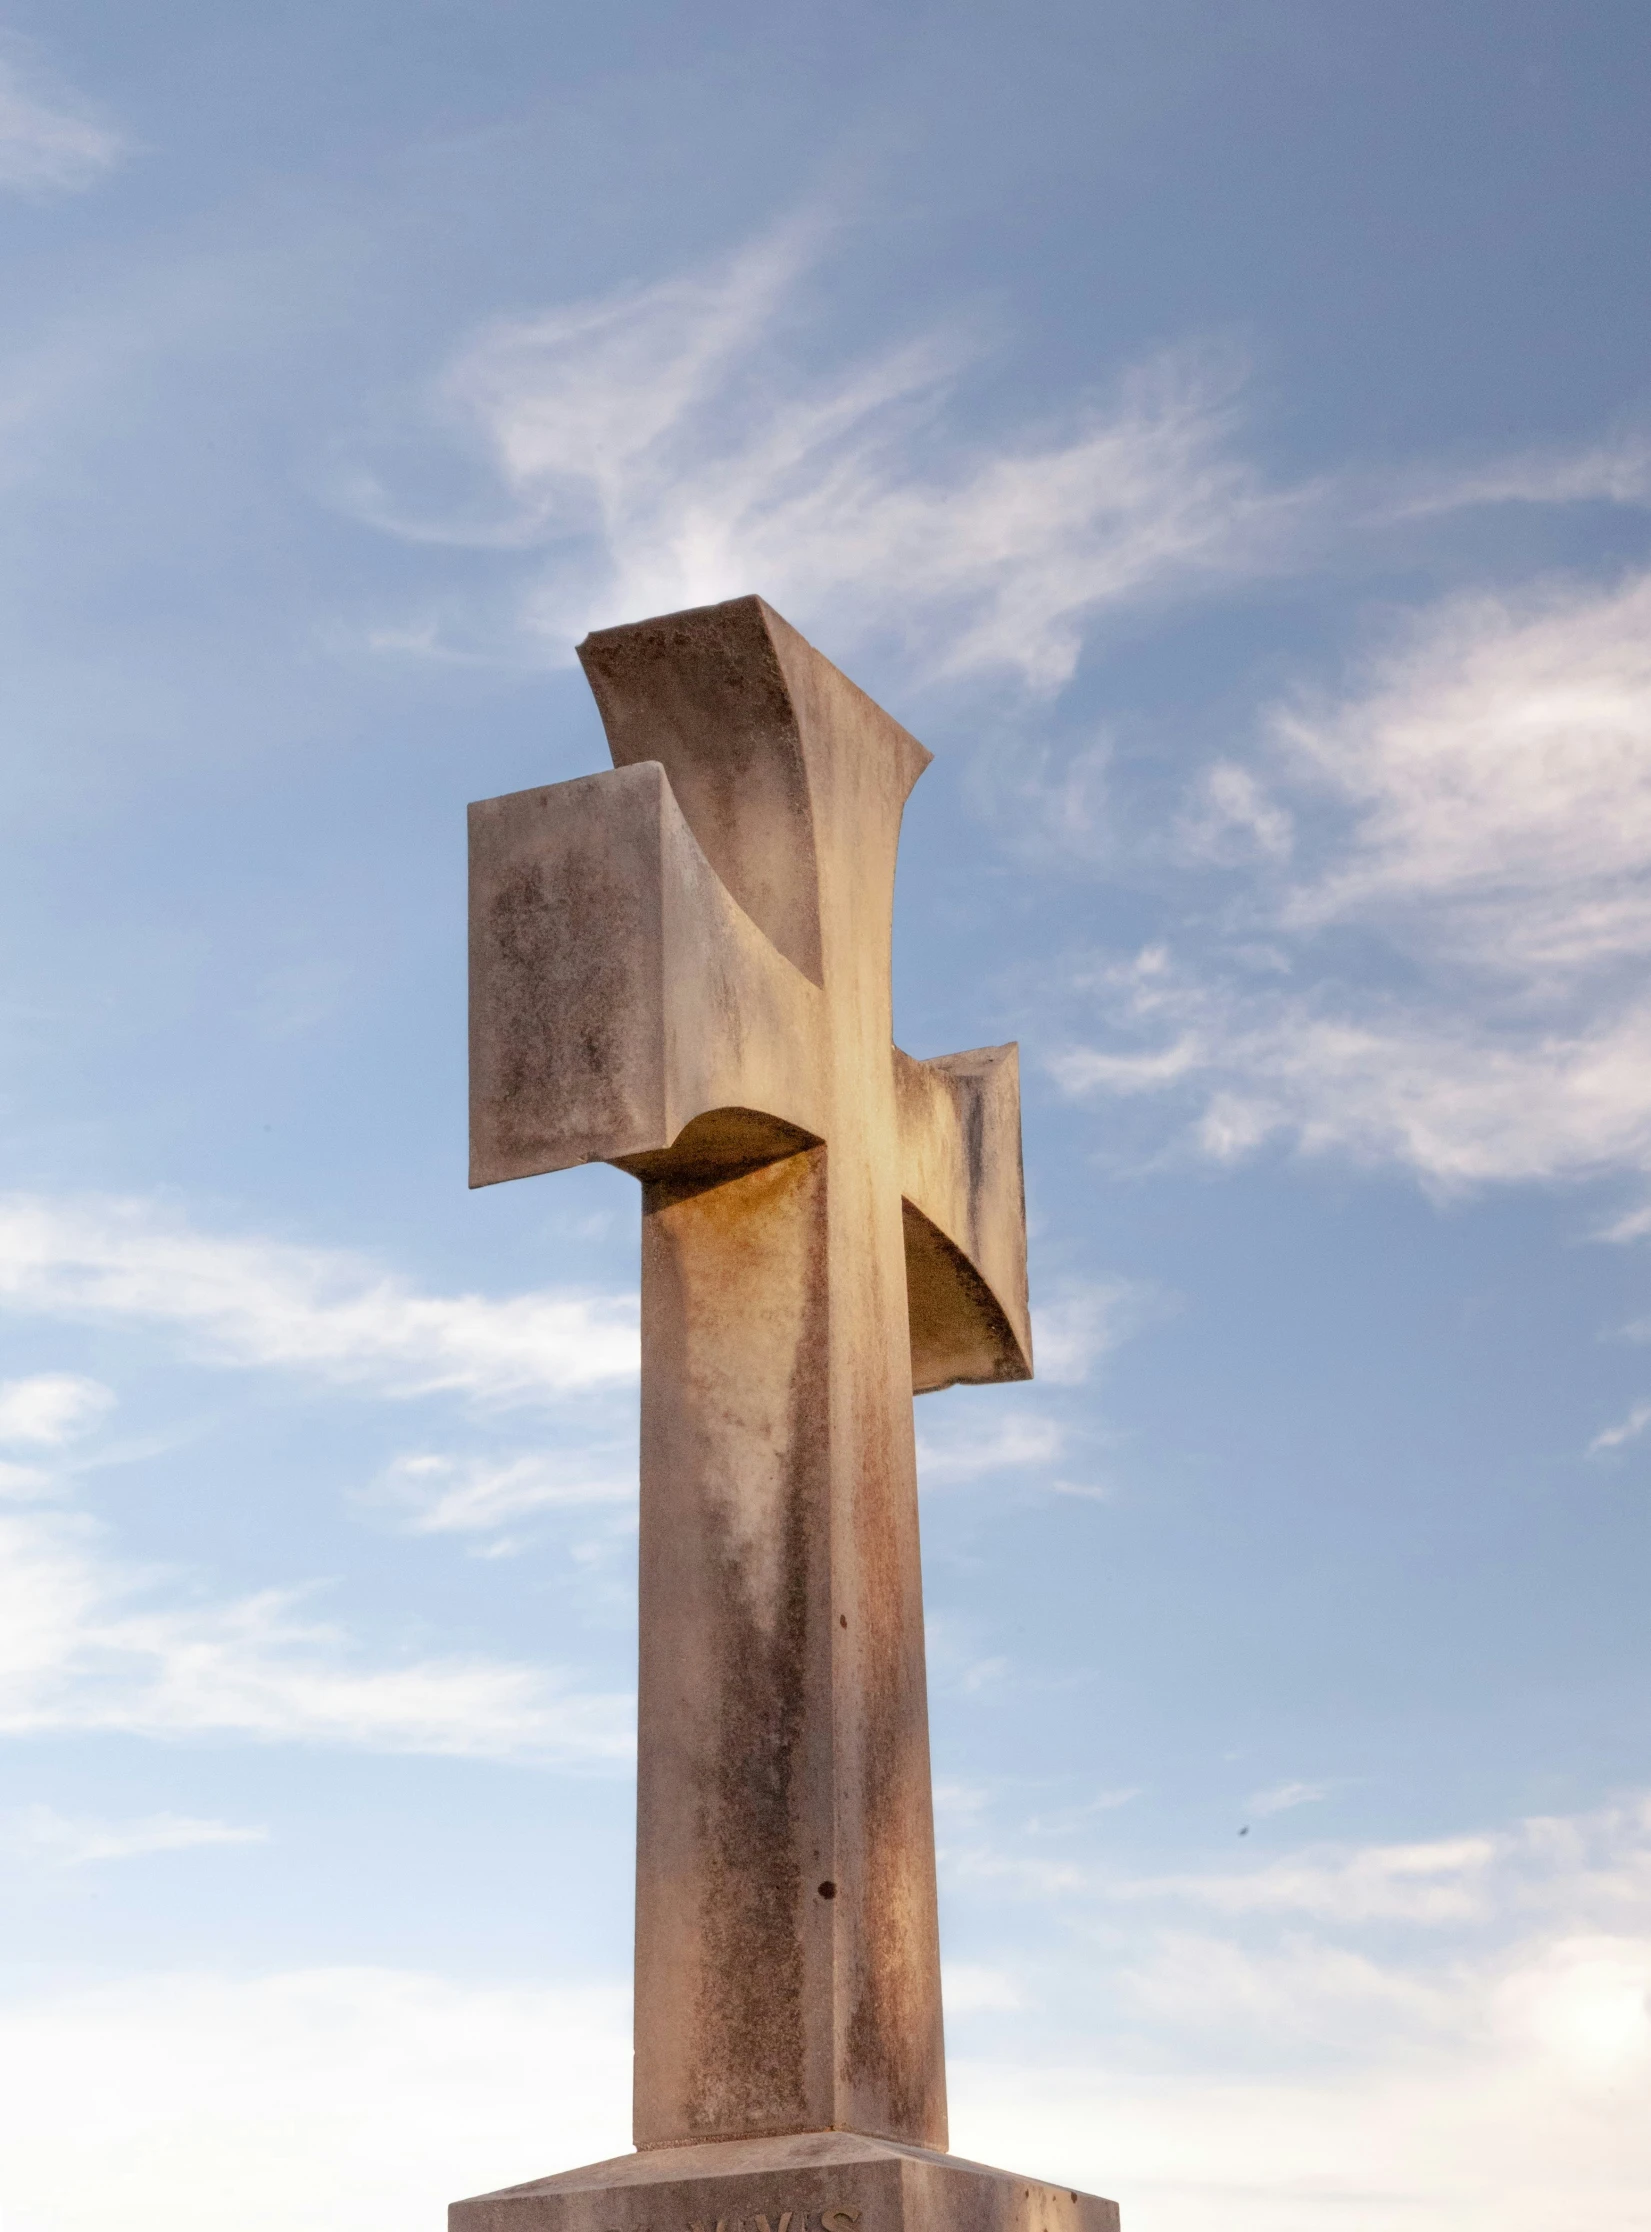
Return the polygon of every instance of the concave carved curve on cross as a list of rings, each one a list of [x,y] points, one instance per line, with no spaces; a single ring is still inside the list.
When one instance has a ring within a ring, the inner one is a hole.
[[[1003,1125],[1005,1086],[992,1075],[1016,1050],[1006,1046],[920,1065],[894,1049],[896,1059],[910,1071],[940,1070],[946,1087],[958,1091],[958,1065],[973,1065],[962,1077],[973,1120],[958,1128],[974,1149],[967,1178],[934,1170],[938,1147],[915,1122],[903,1128],[902,1211],[914,1395],[961,1385],[1016,1381],[1031,1377],[1029,1343],[995,1293],[985,1270],[939,1218],[971,1226],[974,1244],[995,1266],[1024,1313],[1024,1267],[1011,1245],[1021,1211],[1021,1177],[1018,1153],[1010,1166],[1002,1154],[1007,1141],[992,1136],[992,1115]],[[668,1147],[613,1159],[615,1166],[677,1198],[701,1192],[825,1143],[800,1127],[756,1109],[725,1107],[702,1112],[683,1127]],[[907,1088],[921,1109],[922,1083]],[[969,1089],[983,1079],[985,1092]]]

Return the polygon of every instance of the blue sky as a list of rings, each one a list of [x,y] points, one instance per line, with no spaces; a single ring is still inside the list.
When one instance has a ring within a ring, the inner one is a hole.
[[[5,818],[0,1103],[1,2224],[7,2232],[219,2232],[435,2232],[448,2199],[627,2144],[637,1194],[613,1171],[465,1191],[463,804],[605,764],[572,645],[587,627],[757,589],[936,752],[907,813],[896,934],[897,1028],[914,1054],[1021,1040],[1039,1381],[919,1405],[955,2149],[1119,2196],[1130,2231],[1644,2232],[1651,2060],[1651,999],[1650,17],[1615,1],[911,7],[96,4],[11,7],[0,43],[0,550]]]

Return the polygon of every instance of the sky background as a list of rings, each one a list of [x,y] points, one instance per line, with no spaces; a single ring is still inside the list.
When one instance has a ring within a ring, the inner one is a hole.
[[[915,1055],[1020,1039],[1039,1381],[924,1398],[918,1412],[955,2151],[1117,2196],[1128,2232],[1643,2232],[1651,2223],[1651,404],[1651,13],[1631,0],[1159,0],[890,7],[413,0],[12,4],[0,40],[0,925],[0,2227],[22,2232],[437,2232],[447,2200],[627,2146],[638,1195],[612,1170],[465,1191],[463,805],[606,764],[572,646],[585,629],[756,589],[935,750],[907,814],[896,925],[896,1028]]]

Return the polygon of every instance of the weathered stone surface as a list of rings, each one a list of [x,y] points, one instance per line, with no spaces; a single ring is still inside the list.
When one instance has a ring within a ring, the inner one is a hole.
[[[663,2232],[748,2217],[757,2232],[1111,2232],[1112,2205],[946,2160],[945,2100],[912,1411],[913,1391],[1031,1376],[1016,1050],[1010,1046],[915,1062],[891,1043],[890,930],[901,811],[929,754],[756,598],[594,634],[581,648],[616,768],[472,807],[472,1183],[485,1184],[603,1158],[642,1180],[642,1452],[634,2158],[455,2206],[455,2232]]]
[[[966,1382],[978,1383],[1029,1378],[1031,1352],[1020,1141],[1018,1048],[1012,1044],[917,1062],[893,1049],[900,1138],[900,1187],[903,1203],[914,1393]]]
[[[818,722],[835,693],[865,728],[880,724],[907,790],[930,756],[755,598],[597,635],[582,647],[620,765],[612,771],[471,806],[471,1183],[477,1186],[607,1159],[648,1176],[645,1154],[682,1161],[707,1137],[695,1119],[719,1118],[695,1166],[705,1176],[752,1164],[821,1137],[828,1119],[831,1018],[822,990],[820,868],[799,719],[773,644],[813,686],[798,697]],[[995,1047],[918,1063],[891,1046],[897,1108],[899,1193],[951,1246],[906,1234],[925,1274],[924,1350],[939,1341],[959,1368],[918,1379],[916,1389],[1030,1376],[1016,1049]],[[887,947],[902,791],[877,801],[885,889],[851,889],[837,911],[853,948],[866,936],[882,960],[881,1008],[888,1011]],[[837,832],[839,849],[858,845],[850,798],[850,826]],[[743,656],[751,704],[742,711],[737,681]],[[833,749],[818,733],[808,739],[815,762]]]
[[[448,2232],[1118,2232],[1119,2214],[1114,2202],[909,2146],[836,2132],[652,2150],[452,2205]]]
[[[663,766],[647,763],[479,803],[471,808],[471,1184],[482,1185],[597,1160],[620,1161],[672,1149],[693,1119],[721,1110],[759,1111],[816,1136],[827,1118],[825,998],[770,943],[718,880],[680,809]]]

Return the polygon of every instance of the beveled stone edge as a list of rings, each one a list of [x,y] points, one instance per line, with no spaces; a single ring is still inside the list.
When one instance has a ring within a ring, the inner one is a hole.
[[[500,2189],[464,2197],[452,2207],[537,2196],[555,2197],[744,2176],[760,2176],[788,2168],[911,2163],[944,2171],[1066,2193],[1074,2202],[1089,2201],[1116,2208],[1107,2198],[1045,2177],[1013,2172],[966,2158],[879,2136],[836,2129],[733,2139],[701,2141],[641,2150]]]

